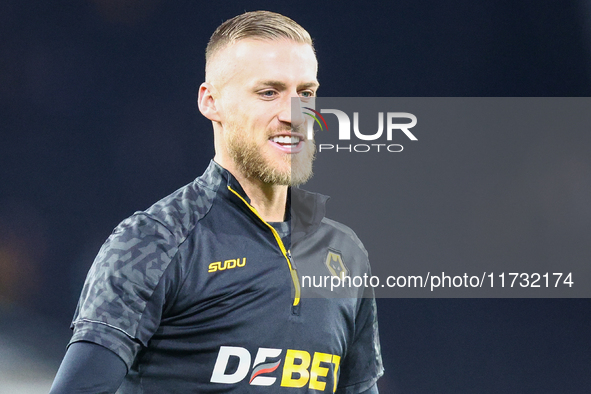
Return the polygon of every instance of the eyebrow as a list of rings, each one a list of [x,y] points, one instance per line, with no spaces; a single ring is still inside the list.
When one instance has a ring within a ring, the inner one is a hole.
[[[279,90],[285,90],[288,86],[283,82],[275,80],[265,80],[259,82],[255,85],[256,87],[263,86],[267,86],[275,88]],[[317,89],[319,87],[319,83],[317,82],[309,82],[298,85],[298,89],[315,88]]]

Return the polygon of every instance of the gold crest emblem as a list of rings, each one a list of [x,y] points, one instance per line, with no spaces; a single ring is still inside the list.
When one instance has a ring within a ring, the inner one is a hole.
[[[329,250],[326,260],[325,264],[331,274],[334,276],[341,278],[344,276],[348,276],[349,272],[343,261],[341,254],[338,252],[333,250]]]

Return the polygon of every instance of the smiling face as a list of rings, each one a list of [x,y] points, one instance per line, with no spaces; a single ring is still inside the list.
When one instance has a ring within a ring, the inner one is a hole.
[[[315,149],[314,142],[306,139],[303,114],[299,111],[291,112],[291,99],[299,97],[304,103],[308,97],[315,96],[318,85],[316,78],[317,62],[312,47],[308,44],[298,43],[287,39],[265,40],[243,39],[221,50],[208,68],[208,79],[217,92],[215,104],[217,117],[213,122],[216,133],[216,161],[231,172],[249,179],[261,181],[266,184],[293,185],[304,183],[311,175]]]

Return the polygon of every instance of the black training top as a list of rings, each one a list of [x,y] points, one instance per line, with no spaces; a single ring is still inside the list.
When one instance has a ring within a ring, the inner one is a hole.
[[[101,345],[117,354],[127,365],[128,373],[119,391],[125,393],[187,393],[258,392],[265,393],[312,392],[360,393],[373,386],[382,373],[375,302],[372,296],[302,298],[301,276],[335,273],[326,256],[338,255],[343,269],[352,276],[370,272],[366,252],[351,229],[323,217],[326,197],[292,188],[290,194],[292,210],[291,251],[281,238],[291,231],[285,223],[271,225],[262,220],[237,181],[230,173],[212,161],[203,176],[142,212],[138,212],[120,224],[102,247],[87,277],[72,325],[74,332],[71,342],[86,341]]]

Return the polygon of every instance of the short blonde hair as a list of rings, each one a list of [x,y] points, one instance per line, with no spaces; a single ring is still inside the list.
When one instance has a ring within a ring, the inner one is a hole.
[[[217,28],[210,39],[206,49],[206,70],[207,65],[219,50],[240,40],[248,38],[266,40],[289,39],[299,43],[308,44],[313,47],[313,43],[311,37],[307,31],[293,20],[283,15],[268,11],[255,11],[244,13],[226,21]]]

